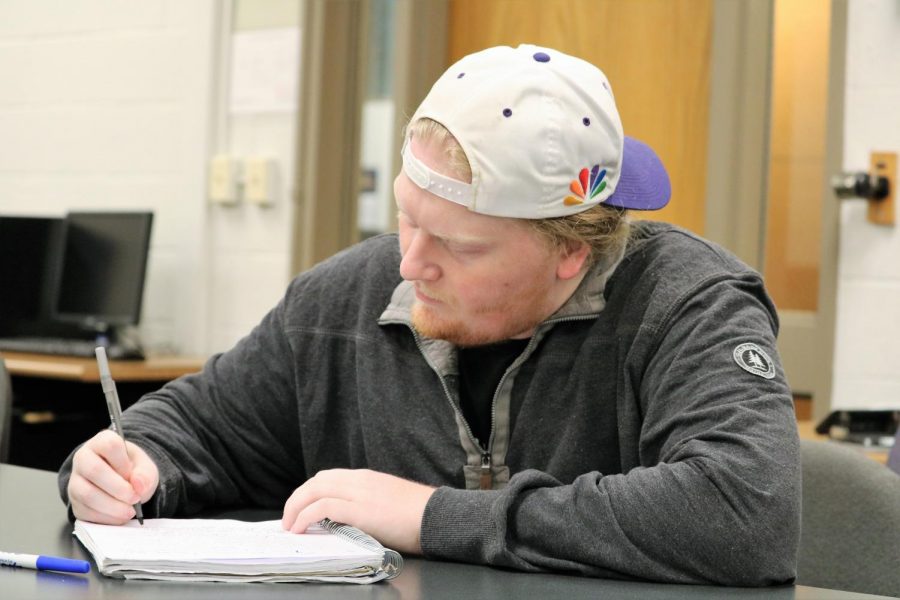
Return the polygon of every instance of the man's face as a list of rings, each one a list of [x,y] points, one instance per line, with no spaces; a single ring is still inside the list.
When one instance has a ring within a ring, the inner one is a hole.
[[[562,252],[552,249],[525,224],[517,220],[480,215],[419,188],[401,171],[393,185],[398,209],[401,260],[400,275],[415,285],[416,299],[412,311],[413,324],[419,332],[428,337],[446,340],[461,346],[481,345],[531,334],[535,326],[551,314],[564,302],[572,290],[557,275]],[[446,168],[441,147],[430,142],[421,143],[414,138],[410,141],[412,153],[433,170],[452,177],[459,177]]]

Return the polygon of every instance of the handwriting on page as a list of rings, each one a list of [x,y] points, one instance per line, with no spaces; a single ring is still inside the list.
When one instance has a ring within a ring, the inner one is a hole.
[[[103,548],[107,557],[113,559],[126,556],[133,560],[157,560],[161,559],[192,560],[215,559],[233,561],[271,559],[290,557],[301,560],[305,557],[324,558],[345,558],[370,554],[356,545],[317,527],[304,534],[293,534],[282,529],[279,521],[268,521],[256,523],[214,519],[146,519],[143,527],[134,522],[119,526],[114,526],[85,523],[85,527],[98,546]]]

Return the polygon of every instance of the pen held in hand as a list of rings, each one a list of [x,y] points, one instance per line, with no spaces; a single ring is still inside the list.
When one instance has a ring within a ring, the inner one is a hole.
[[[101,346],[95,347],[95,354],[97,359],[100,375],[100,379],[112,425],[115,432],[119,434],[124,444],[125,438],[121,422],[121,407],[116,388],[115,383],[112,378],[107,359],[105,348]],[[140,502],[133,504],[135,515],[140,524],[143,525],[143,516]]]

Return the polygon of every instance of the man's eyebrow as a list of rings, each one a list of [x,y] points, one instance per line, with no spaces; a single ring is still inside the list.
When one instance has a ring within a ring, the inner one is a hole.
[[[471,236],[464,234],[457,234],[432,230],[427,231],[430,236],[443,242],[463,245],[480,246],[484,246],[490,243],[492,238],[488,236]],[[410,219],[410,217],[398,209],[398,215],[401,214]]]
[[[489,236],[468,236],[464,234],[449,234],[445,232],[431,230],[429,234],[433,237],[445,242],[449,242],[464,245],[481,246],[488,245],[493,239]],[[399,201],[395,197],[394,202],[399,216],[402,215],[411,220],[413,219],[405,212]]]
[[[492,240],[488,237],[484,236],[468,236],[463,234],[451,235],[443,235],[438,232],[432,232],[433,236],[444,241],[456,244],[478,246],[483,246],[488,244]]]

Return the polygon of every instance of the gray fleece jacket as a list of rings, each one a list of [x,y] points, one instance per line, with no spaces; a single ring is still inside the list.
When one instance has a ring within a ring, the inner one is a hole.
[[[426,557],[502,566],[529,571],[545,570],[671,582],[761,586],[793,580],[799,531],[800,488],[798,442],[791,397],[776,351],[777,317],[759,275],[718,246],[672,226],[640,221],[620,263],[595,265],[571,299],[543,324],[501,380],[493,404],[493,432],[487,448],[478,446],[458,408],[456,350],[446,342],[421,338],[409,325],[410,289],[400,280],[397,236],[385,235],[358,244],[294,279],[282,301],[234,349],[211,358],[201,373],[177,379],[124,412],[124,427],[158,464],[161,478],[159,490],[144,507],[144,516],[190,515],[203,509],[241,505],[280,508],[294,489],[321,469],[369,468],[439,487],[427,504],[420,538]],[[65,502],[71,455],[60,471],[59,486]]]

